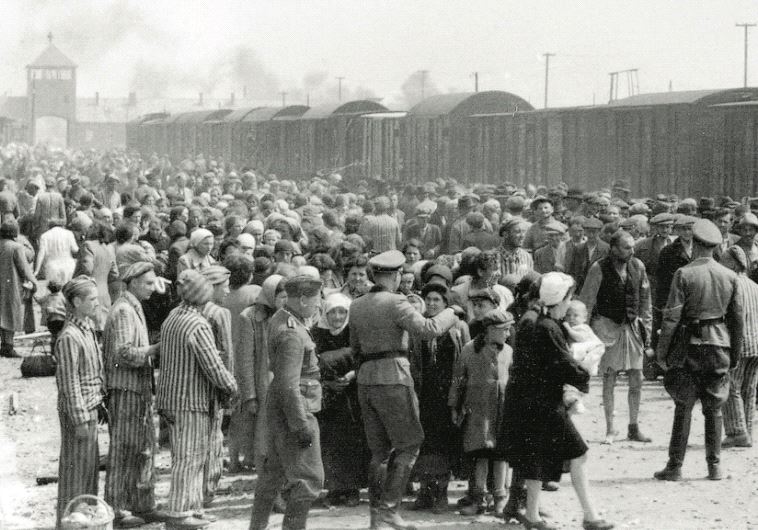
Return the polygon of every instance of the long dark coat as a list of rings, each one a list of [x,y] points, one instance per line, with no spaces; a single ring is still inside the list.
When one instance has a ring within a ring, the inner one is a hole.
[[[562,329],[558,322],[545,315],[538,316],[534,310],[528,310],[517,327],[513,364],[505,398],[505,409],[498,445],[503,451],[508,462],[522,473],[524,478],[538,480],[558,480],[562,472],[563,462],[583,455],[587,450],[587,446],[570,419],[563,401],[563,384],[569,384],[584,392],[588,392],[589,374],[572,357]]]
[[[2,274],[0,282],[0,328],[7,330],[24,331],[24,316],[22,296],[22,284],[26,281],[34,281],[33,271],[26,258],[24,247],[15,241],[8,239],[0,239],[0,270]]]

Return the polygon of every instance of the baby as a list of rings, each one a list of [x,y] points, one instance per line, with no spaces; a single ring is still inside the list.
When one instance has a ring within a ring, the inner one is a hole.
[[[597,375],[599,362],[605,351],[605,347],[603,343],[594,333],[587,323],[587,310],[585,304],[578,300],[572,300],[565,316],[564,326],[569,342],[573,357],[592,375]],[[582,414],[586,409],[582,401],[582,392],[570,385],[564,385],[564,403],[568,408],[570,414]]]

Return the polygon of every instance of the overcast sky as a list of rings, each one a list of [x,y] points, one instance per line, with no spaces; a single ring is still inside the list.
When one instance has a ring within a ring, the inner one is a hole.
[[[300,1],[288,0],[149,0],[0,0],[0,91],[20,96],[25,90],[25,68],[47,45],[45,34],[52,30],[55,44],[78,64],[78,95],[125,96],[132,89],[141,97],[196,97],[199,91],[215,97],[228,97],[232,90],[240,96],[245,85],[250,96],[262,101],[279,101],[279,91],[288,91],[287,103],[303,102],[309,93],[312,105],[337,99],[337,76],[343,76],[343,98],[376,97],[390,107],[400,109],[420,99],[420,70],[427,70],[426,93],[474,90],[473,71],[479,71],[480,90],[506,90],[519,95],[541,108],[544,88],[544,51],[557,54],[550,61],[550,106],[584,105],[608,101],[608,72],[638,67],[640,92],[666,91],[671,80],[674,90],[743,86],[743,34],[735,22],[758,22],[758,2],[745,0],[583,0],[524,1],[488,0],[445,1],[383,0]],[[758,30],[752,32],[750,85],[758,85]],[[621,80],[620,96],[626,95],[626,80]]]

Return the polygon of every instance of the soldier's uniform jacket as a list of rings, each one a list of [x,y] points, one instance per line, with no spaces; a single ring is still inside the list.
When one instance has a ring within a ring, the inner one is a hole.
[[[288,427],[292,432],[307,427],[307,415],[321,411],[322,392],[318,364],[314,343],[309,330],[303,319],[286,308],[281,308],[271,318],[268,329],[269,351],[269,368],[274,373],[268,392],[268,414],[284,414]]]
[[[429,339],[441,335],[451,327],[457,320],[452,310],[444,311],[429,320],[415,310],[404,295],[391,292],[379,286],[374,286],[369,293],[353,301],[350,310],[350,340],[355,358],[362,362],[358,372],[357,383],[367,385],[392,385],[397,384],[413,387],[413,381],[410,371],[410,365],[407,355],[409,345],[408,332],[418,335],[422,339]]]
[[[658,346],[658,359],[664,359],[669,366],[682,366],[685,362],[686,353],[689,345],[708,345],[719,346],[730,350],[731,366],[735,365],[741,354],[743,330],[743,305],[741,292],[737,285],[737,278],[735,273],[718,263],[712,258],[698,258],[678,269],[674,275],[667,303],[663,313],[663,321]],[[680,353],[670,354],[673,346],[672,342],[684,340],[688,343],[673,349]],[[684,334],[676,333],[679,323],[687,327]],[[713,367],[722,372],[724,367]]]

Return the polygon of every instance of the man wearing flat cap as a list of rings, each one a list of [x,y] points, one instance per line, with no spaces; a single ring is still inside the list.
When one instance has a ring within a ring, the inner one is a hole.
[[[665,247],[660,251],[656,273],[656,295],[653,301],[654,307],[662,311],[668,299],[670,287],[675,273],[679,268],[689,263],[692,259],[693,238],[691,230],[697,218],[681,214],[675,214],[673,222],[673,227],[677,237],[672,244]],[[652,345],[655,349],[658,334],[655,322],[653,332],[654,341]]]
[[[324,472],[320,448],[320,435],[318,423],[314,414],[321,410],[322,389],[315,346],[309,330],[309,320],[317,314],[320,306],[322,282],[308,275],[298,275],[286,280],[285,287],[287,298],[286,306],[280,309],[270,318],[268,342],[270,369],[273,374],[267,396],[266,420],[267,424],[266,456],[256,488],[250,526],[250,530],[263,530],[267,527],[270,514],[280,489],[289,493],[282,528],[290,530],[305,529],[308,513],[313,502],[318,498],[324,483]]]
[[[471,213],[476,211],[477,198],[471,195],[467,195],[458,199],[458,218],[453,222],[449,233],[447,251],[448,254],[455,254],[461,251],[465,248],[463,241],[467,234],[471,231],[471,227],[467,222],[467,216]],[[484,218],[483,223],[483,229],[487,232],[492,232],[492,227],[488,220]]]
[[[155,432],[153,424],[153,397],[155,389],[153,361],[160,351],[160,344],[149,345],[147,322],[141,303],[151,297],[156,287],[156,277],[153,264],[148,261],[122,262],[119,276],[125,287],[110,309],[103,331],[103,351],[108,397],[107,404],[110,415],[110,439],[105,486],[105,498],[114,510],[117,525],[122,527],[166,520],[166,514],[156,510],[154,491],[154,460]]]
[[[743,215],[737,223],[736,228],[739,234],[739,238],[735,244],[743,249],[747,260],[747,275],[754,281],[758,280],[758,245],[755,241],[756,234],[758,234],[758,217],[749,212]],[[731,261],[733,258],[727,254],[722,257],[722,263],[729,268],[733,268]]]
[[[600,233],[603,228],[603,223],[597,217],[585,217],[582,221],[583,232],[587,240],[575,246],[571,255],[566,255],[565,262],[565,272],[573,277],[576,282],[576,287],[577,291],[581,291],[585,278],[590,267],[593,263],[605,257],[609,254],[610,248],[608,244],[600,238]]]
[[[425,340],[440,336],[449,330],[458,320],[451,308],[445,309],[432,318],[425,318],[413,307],[405,296],[397,293],[405,257],[399,250],[379,254],[370,260],[375,284],[367,294],[353,301],[350,318],[350,340],[354,355],[360,364],[357,377],[359,399],[368,443],[372,456],[369,472],[369,492],[372,529],[387,528],[406,529],[414,528],[405,522],[399,511],[406,485],[420,449],[424,436],[420,421],[418,400],[415,393],[408,355],[408,333],[415,335]]]
[[[421,244],[421,249],[422,256],[426,259],[432,259],[439,255],[440,247],[442,243],[442,233],[438,225],[430,223],[429,220],[434,211],[434,204],[430,201],[424,201],[416,206],[415,211],[415,218],[408,221],[404,228],[404,241],[414,238],[419,240]]]
[[[543,231],[547,239],[547,244],[538,249],[534,253],[534,270],[541,274],[554,271],[562,272],[565,259],[565,243],[563,240],[566,230],[563,224],[553,221],[544,226]]]
[[[743,301],[736,274],[713,259],[713,251],[722,239],[720,231],[711,221],[700,219],[692,224],[692,261],[675,272],[664,312],[662,327],[656,353],[659,361],[667,370],[664,379],[664,386],[674,401],[675,408],[668,462],[664,469],[655,473],[655,479],[674,481],[682,479],[681,469],[687,448],[692,411],[696,401],[700,400],[705,421],[705,449],[709,480],[721,480],[720,455],[722,428],[722,407],[728,396],[730,367],[735,367],[741,355],[744,317]]]

